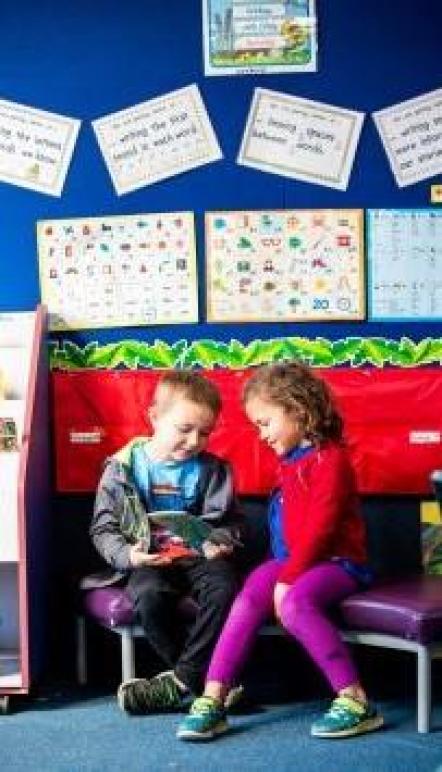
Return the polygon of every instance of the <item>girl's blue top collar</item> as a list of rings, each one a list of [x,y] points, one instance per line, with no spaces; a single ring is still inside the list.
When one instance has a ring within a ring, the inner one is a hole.
[[[305,443],[296,446],[286,453],[282,457],[283,462],[290,463],[299,459],[306,455],[309,451],[313,449],[313,444],[305,442]]]

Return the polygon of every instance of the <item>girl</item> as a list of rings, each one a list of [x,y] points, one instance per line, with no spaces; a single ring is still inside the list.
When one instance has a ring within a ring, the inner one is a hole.
[[[384,720],[369,703],[349,653],[329,615],[330,608],[371,581],[371,573],[366,563],[365,530],[359,510],[354,478],[342,437],[343,425],[326,384],[307,367],[298,363],[286,363],[258,369],[246,383],[243,396],[244,409],[262,437],[280,458],[280,488],[270,500],[269,521],[273,559],[266,561],[251,573],[232,608],[212,657],[207,674],[204,695],[194,701],[189,714],[180,725],[176,736],[185,740],[210,739],[228,730],[225,717],[224,698],[246,659],[260,627],[273,611],[284,628],[301,643],[329,682],[336,695],[329,710],[310,728],[313,736],[330,738],[351,736],[379,728]]]

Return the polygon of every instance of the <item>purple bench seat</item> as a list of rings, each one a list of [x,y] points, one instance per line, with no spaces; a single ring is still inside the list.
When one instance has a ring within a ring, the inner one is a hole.
[[[369,590],[350,597],[342,602],[340,609],[344,628],[355,630],[388,634],[425,645],[429,645],[438,642],[442,643],[442,576],[419,576],[384,583]]]
[[[342,636],[349,642],[413,652],[417,657],[417,728],[419,732],[429,732],[431,719],[431,665],[433,659],[442,657],[442,576],[419,576],[386,582],[346,599],[340,606]],[[86,663],[85,616],[91,617],[105,627],[120,634],[122,638],[122,679],[126,680],[135,676],[134,639],[144,635],[143,629],[135,623],[132,603],[124,589],[116,587],[106,587],[83,592],[83,614],[78,619],[78,675],[80,682],[86,683]],[[181,609],[184,615],[190,616],[195,605],[191,599],[184,599]],[[281,632],[277,624],[265,627],[265,632],[273,634]]]

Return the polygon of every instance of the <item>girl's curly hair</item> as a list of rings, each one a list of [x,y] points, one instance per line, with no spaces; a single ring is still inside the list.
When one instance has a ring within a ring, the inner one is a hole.
[[[343,420],[334,403],[334,399],[328,386],[322,379],[315,375],[311,368],[299,362],[289,362],[260,367],[255,371],[247,381],[243,390],[242,401],[245,406],[251,398],[258,397],[270,403],[278,404],[289,414],[293,414],[299,423],[305,439],[310,441],[317,445],[327,440],[342,441],[343,431]]]

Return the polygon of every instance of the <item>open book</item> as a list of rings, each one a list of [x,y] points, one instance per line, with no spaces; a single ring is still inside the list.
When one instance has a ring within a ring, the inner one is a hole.
[[[161,552],[172,558],[191,556],[202,554],[202,545],[205,540],[209,540],[216,544],[239,545],[239,541],[232,536],[228,532],[220,534],[201,518],[184,511],[167,511],[151,511],[147,514],[149,529],[149,535],[144,539],[146,552]]]

